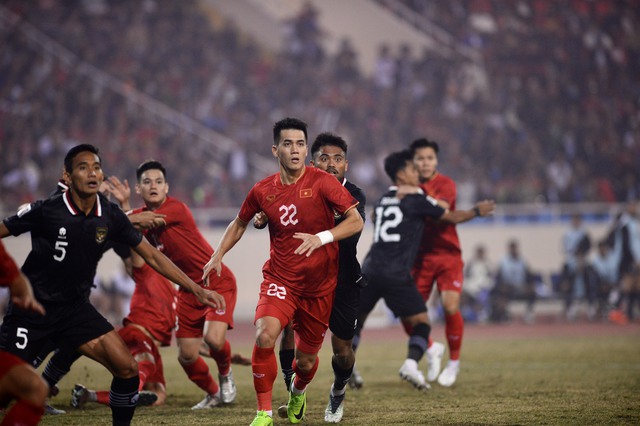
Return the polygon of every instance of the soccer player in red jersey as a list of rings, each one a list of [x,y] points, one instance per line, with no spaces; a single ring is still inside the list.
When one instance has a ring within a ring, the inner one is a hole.
[[[164,166],[155,160],[143,162],[136,170],[137,182],[135,190],[142,198],[145,204],[143,208],[134,210],[133,214],[148,211],[164,215],[163,219],[164,225],[145,230],[145,235],[149,241],[169,258],[197,283],[205,287],[209,286],[225,298],[226,310],[208,308],[187,292],[179,291],[177,308],[178,322],[176,333],[179,350],[179,362],[187,374],[190,380],[206,392],[205,398],[191,409],[205,409],[233,402],[237,392],[231,369],[231,348],[226,336],[227,329],[233,329],[233,314],[236,303],[237,289],[235,277],[228,267],[222,265],[222,275],[205,283],[202,277],[202,269],[209,259],[213,249],[199,231],[191,212],[185,204],[174,198],[168,196],[169,187]],[[213,378],[206,363],[199,353],[203,336],[211,355],[218,367],[219,385]]]
[[[354,235],[362,229],[363,221],[356,208],[358,203],[335,177],[321,170],[304,164],[308,149],[306,123],[296,118],[286,118],[274,124],[272,153],[278,160],[280,171],[258,182],[250,191],[242,205],[237,217],[229,224],[217,248],[203,272],[205,278],[213,269],[219,275],[223,269],[222,258],[241,238],[255,214],[262,212],[267,216],[270,239],[270,256],[263,268],[263,281],[260,288],[260,295],[255,315],[256,339],[252,357],[252,368],[257,399],[258,413],[251,424],[256,426],[273,425],[272,392],[278,369],[274,348],[276,340],[285,326],[291,322],[295,335],[296,357],[293,364],[294,374],[289,395],[287,414],[291,423],[301,423],[306,411],[306,387],[311,381],[318,367],[318,355],[328,326],[338,274],[338,246],[335,242]],[[334,227],[335,214],[346,218]]]
[[[464,326],[464,322],[459,308],[463,282],[463,263],[460,244],[455,224],[448,223],[427,218],[419,250],[413,270],[413,274],[417,287],[426,303],[436,282],[445,313],[445,333],[449,348],[450,359],[446,368],[440,373],[441,360],[444,353],[444,345],[437,342],[431,342],[427,353],[428,364],[427,381],[438,381],[442,386],[449,387],[455,383],[459,370],[459,362]],[[437,171],[439,146],[436,142],[422,138],[412,142],[410,146],[414,162],[420,173],[421,186],[425,193],[437,200],[439,205],[452,211],[456,209],[456,185],[452,179]]]
[[[4,351],[0,351],[0,406],[5,406],[12,398],[18,401],[4,415],[1,425],[19,425],[30,426],[38,424],[44,412],[44,407],[49,391],[46,383],[32,366],[16,356]],[[23,309],[44,314],[44,308],[35,300],[29,280],[20,271],[14,261],[6,251],[4,246],[0,240],[0,286],[10,288],[11,303]]]

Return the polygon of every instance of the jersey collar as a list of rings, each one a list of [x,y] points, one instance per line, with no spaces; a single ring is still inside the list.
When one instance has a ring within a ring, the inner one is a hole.
[[[81,210],[77,207],[73,201],[69,191],[65,191],[62,197],[65,204],[69,212],[74,216],[80,214]],[[96,198],[96,202],[94,208],[92,212],[95,216],[100,217],[102,216],[102,208],[99,194]]]

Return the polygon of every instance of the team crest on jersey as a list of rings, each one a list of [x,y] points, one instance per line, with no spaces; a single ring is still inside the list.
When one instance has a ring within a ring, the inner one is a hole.
[[[97,227],[96,230],[95,239],[98,244],[99,244],[103,243],[106,239],[108,228],[104,227]]]
[[[275,200],[276,196],[274,195],[268,195],[267,194],[266,199],[269,202],[273,202]]]
[[[300,198],[308,198],[312,197],[312,189],[310,188],[306,189],[301,189],[300,192]]]

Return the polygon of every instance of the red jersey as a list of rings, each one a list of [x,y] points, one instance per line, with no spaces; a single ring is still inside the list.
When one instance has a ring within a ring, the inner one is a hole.
[[[436,221],[430,218],[426,218],[423,234],[417,259],[419,261],[422,256],[431,253],[444,253],[461,254],[460,244],[455,225],[443,222]],[[457,192],[455,182],[447,176],[438,173],[433,179],[420,185],[425,193],[438,200],[442,200],[449,203],[449,210],[455,210]]]
[[[171,341],[171,334],[176,325],[176,314],[177,290],[173,284],[146,264],[139,268],[133,267],[133,278],[136,284],[130,304],[130,313],[123,321],[124,326],[130,323],[141,325],[163,346],[168,346]]]
[[[242,205],[238,217],[245,222],[250,222],[255,214],[262,211],[267,215],[270,237],[270,259],[263,265],[263,273],[265,280],[287,285],[293,294],[301,296],[321,296],[333,292],[336,285],[338,268],[338,243],[327,244],[317,249],[309,257],[293,253],[303,241],[292,237],[297,232],[313,234],[333,228],[335,217],[334,212],[341,216],[353,207],[357,206],[358,202],[333,175],[306,165],[304,173],[295,184],[285,185],[281,182],[280,174],[276,173],[257,183],[251,190]]]
[[[160,214],[164,214],[165,226],[145,231],[145,235],[150,242],[170,259],[190,278],[195,282],[202,285],[202,272],[205,265],[209,260],[214,251],[210,245],[197,228],[195,221],[191,212],[185,204],[172,197],[167,197],[165,202],[153,212]],[[235,279],[229,268],[223,265],[221,274],[234,279],[226,280],[218,279],[216,274],[210,274],[210,288],[217,291],[235,288]],[[134,214],[149,209],[145,207],[140,209],[135,209]],[[222,284],[226,287],[217,287]]]
[[[0,286],[7,287],[17,278],[19,274],[19,270],[15,262],[5,249],[5,247],[0,239]]]

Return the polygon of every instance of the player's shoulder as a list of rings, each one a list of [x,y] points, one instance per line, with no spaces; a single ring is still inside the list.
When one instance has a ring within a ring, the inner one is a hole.
[[[447,175],[440,173],[439,172],[435,179],[439,185],[450,185],[455,186],[455,182],[452,178]]]

